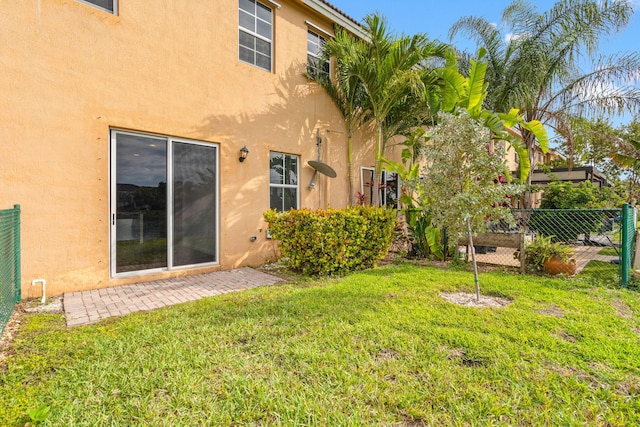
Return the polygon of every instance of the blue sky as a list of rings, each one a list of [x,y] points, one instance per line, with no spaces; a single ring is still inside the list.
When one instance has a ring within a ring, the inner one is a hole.
[[[413,34],[419,32],[424,32],[432,39],[436,38],[444,41],[448,41],[448,30],[455,21],[464,16],[483,16],[492,22],[499,23],[502,11],[512,1],[508,0],[436,0],[328,0],[334,5],[357,20],[361,20],[366,14],[378,11],[387,17],[390,27],[399,33]],[[622,51],[640,50],[640,0],[635,0],[636,13],[627,29],[622,33],[605,40],[601,47],[602,53],[610,53]],[[550,9],[555,2],[551,0],[537,0],[533,2],[543,11]],[[458,46],[462,47],[466,41],[459,37],[453,42]]]
[[[441,0],[437,1],[429,0],[327,0],[354,19],[360,20],[368,13],[380,12],[387,18],[389,27],[397,33],[414,34],[420,32],[426,33],[429,38],[448,41],[448,32],[453,23],[463,16],[481,16],[499,25],[503,9],[513,1],[509,0]],[[636,11],[629,24],[624,31],[601,40],[601,53],[606,54],[629,51],[640,51],[640,0],[633,0]],[[475,51],[476,45],[459,34],[452,42],[459,48]],[[553,6],[555,0],[533,0],[542,13]],[[633,114],[626,114],[621,117],[611,117],[612,123],[616,126],[632,121]],[[585,71],[589,70],[590,64],[584,60],[582,67]]]

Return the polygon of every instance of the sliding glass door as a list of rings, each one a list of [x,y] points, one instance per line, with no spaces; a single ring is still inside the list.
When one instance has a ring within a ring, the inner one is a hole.
[[[218,262],[217,222],[218,206],[217,145],[198,142],[112,130],[111,139],[112,148],[111,201],[111,267],[112,275],[151,270],[155,271]]]
[[[173,142],[173,228],[173,266],[179,266],[215,262],[216,258],[216,220],[215,222],[217,184],[216,167],[216,148],[209,145],[198,145],[189,143]]]

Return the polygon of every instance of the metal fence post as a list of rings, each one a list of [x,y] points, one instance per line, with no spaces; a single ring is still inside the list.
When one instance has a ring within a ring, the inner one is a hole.
[[[622,254],[620,268],[620,272],[621,286],[627,288],[629,284],[631,265],[631,263],[636,225],[634,222],[635,220],[635,208],[625,202],[622,209],[621,226],[621,238]]]
[[[20,204],[15,204],[14,207],[14,273],[14,285],[15,299],[16,303],[21,302],[21,240],[20,236],[21,216]]]

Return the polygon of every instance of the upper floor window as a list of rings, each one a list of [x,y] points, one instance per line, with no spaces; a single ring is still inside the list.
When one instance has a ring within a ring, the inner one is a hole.
[[[118,0],[80,0],[81,2],[89,4],[114,14],[117,14],[117,4]]]
[[[255,0],[239,0],[239,59],[243,61],[269,71],[272,69],[272,45],[273,23],[273,13],[272,9]]]
[[[317,77],[328,78],[330,70],[330,63],[322,58],[325,42],[325,38],[314,32],[315,31],[308,30],[307,51],[307,74],[312,77],[317,78]]]
[[[270,208],[279,211],[285,211],[298,208],[298,168],[299,160],[298,156],[283,153],[271,152],[270,155]]]

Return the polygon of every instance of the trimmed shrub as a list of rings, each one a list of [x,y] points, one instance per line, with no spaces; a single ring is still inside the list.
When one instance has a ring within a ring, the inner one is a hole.
[[[337,275],[373,267],[376,261],[383,259],[390,247],[396,222],[396,212],[390,209],[355,206],[339,210],[332,209],[312,211],[307,209],[294,210],[278,213],[274,210],[266,211],[263,216],[269,224],[269,230],[273,238],[281,242],[280,248],[283,256],[289,258],[289,264],[291,268],[306,275]]]

